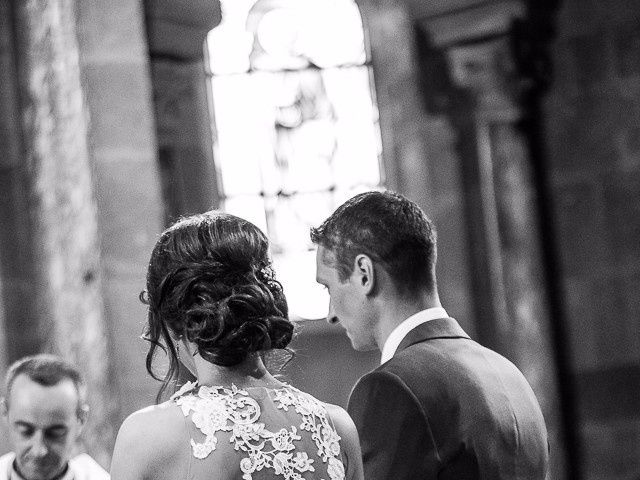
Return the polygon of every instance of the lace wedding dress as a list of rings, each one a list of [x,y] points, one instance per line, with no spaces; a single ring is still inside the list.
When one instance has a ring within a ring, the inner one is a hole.
[[[170,398],[180,407],[185,418],[190,436],[191,455],[189,479],[200,480],[217,478],[251,480],[275,479],[296,480],[343,480],[345,476],[339,437],[323,403],[311,396],[287,384],[277,388],[253,387],[248,388],[199,386],[194,383],[187,383]]]

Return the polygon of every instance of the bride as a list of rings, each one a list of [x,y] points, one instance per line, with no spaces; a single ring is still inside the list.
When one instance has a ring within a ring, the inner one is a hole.
[[[118,433],[111,468],[111,480],[202,480],[323,479],[363,479],[360,447],[354,423],[342,408],[322,402],[275,377],[266,369],[263,358],[275,349],[285,349],[292,338],[293,325],[287,318],[287,304],[281,286],[271,271],[267,237],[253,224],[235,216],[213,211],[180,220],[162,234],[152,253],[147,274],[147,289],[144,298],[149,307],[146,337],[151,343],[147,358],[147,370],[156,379],[151,367],[156,348],[165,348],[171,361],[159,396],[176,377],[181,362],[198,380],[185,384],[168,401],[136,412],[126,419]]]

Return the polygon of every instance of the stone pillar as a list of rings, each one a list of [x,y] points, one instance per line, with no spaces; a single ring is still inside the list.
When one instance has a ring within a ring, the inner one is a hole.
[[[96,208],[87,137],[87,115],[80,81],[79,54],[76,31],[75,0],[25,0],[12,3],[15,38],[15,55],[19,85],[19,121],[20,153],[15,157],[20,173],[13,186],[26,189],[13,194],[22,199],[28,234],[14,241],[26,241],[29,247],[15,246],[17,250],[28,249],[32,255],[24,259],[26,268],[33,271],[33,282],[17,302],[35,308],[26,310],[26,317],[15,310],[6,318],[8,343],[17,345],[10,351],[13,358],[38,351],[54,351],[71,360],[80,367],[87,380],[92,414],[83,438],[90,453],[106,467],[109,460],[108,439],[115,437],[114,406],[109,400],[111,396],[109,351],[104,323]],[[32,339],[28,345],[21,341],[26,338]]]
[[[83,0],[77,2],[77,30],[80,43],[80,65],[87,106],[90,114],[89,134],[94,175],[102,260],[105,313],[112,343],[111,356],[115,371],[112,398],[119,403],[120,414],[113,427],[118,428],[124,417],[136,410],[153,404],[159,384],[146,373],[145,358],[148,344],[140,338],[146,321],[147,308],[139,300],[138,295],[145,287],[145,275],[152,248],[163,227],[163,203],[160,193],[148,50],[146,39],[142,2],[138,0]],[[112,449],[113,439],[104,439]]]
[[[0,306],[0,372],[4,373],[11,359],[16,358],[23,351],[35,351],[37,347],[28,345],[23,340],[23,336],[15,335],[17,329],[10,329],[9,319],[20,316],[24,326],[29,324],[30,319],[36,318],[33,312],[33,304],[29,298],[29,293],[34,290],[32,274],[28,260],[31,255],[29,249],[27,215],[21,213],[26,196],[22,194],[25,190],[22,181],[23,166],[20,161],[20,122],[18,110],[17,80],[15,72],[15,61],[11,19],[11,6],[8,0],[2,0],[0,4],[0,153],[0,226]],[[9,450],[8,434],[5,430],[5,422],[0,422],[0,452],[4,453]]]
[[[208,32],[220,22],[221,16],[220,3],[216,0],[155,0],[145,2],[157,130],[159,165],[165,208],[165,218],[168,223],[181,215],[201,212],[216,207],[219,202],[217,182],[213,157],[212,122],[209,110],[210,101],[205,66],[205,40]]]
[[[459,320],[467,332],[474,337],[476,332],[469,285],[468,248],[465,241],[464,208],[461,192],[459,168],[453,146],[452,130],[446,115],[427,111],[424,107],[423,85],[426,72],[420,66],[421,46],[415,39],[419,34],[411,3],[398,0],[357,0],[368,42],[376,102],[379,113],[385,186],[407,196],[419,204],[436,224],[441,247],[437,267],[441,298],[449,313]]]
[[[4,337],[7,347],[2,349],[4,362],[8,363],[23,355],[39,351],[45,340],[44,329],[35,303],[32,299],[35,283],[35,273],[33,267],[32,225],[27,210],[27,204],[29,199],[27,166],[22,157],[22,128],[20,112],[15,46],[12,22],[12,9],[9,0],[4,0],[0,5],[0,149],[0,223],[3,227],[0,231],[0,274],[2,278],[2,306],[6,324]],[[23,334],[25,327],[33,333],[27,336]],[[18,320],[23,328],[11,328],[12,324],[18,326]]]
[[[527,17],[526,5],[518,1],[501,1],[423,20],[421,26],[433,49],[442,53],[447,60],[438,76],[447,79],[431,91],[431,105],[446,111],[458,134],[458,145],[465,189],[474,275],[474,292],[478,315],[478,336],[481,342],[502,353],[518,366],[530,383],[541,405],[549,433],[551,449],[551,479],[573,478],[573,467],[567,460],[567,442],[573,438],[568,432],[564,416],[568,406],[559,386],[565,377],[557,370],[563,367],[556,348],[564,348],[556,340],[555,322],[562,322],[552,302],[545,249],[540,199],[531,141],[532,132],[522,127],[532,113],[524,99],[541,79],[525,68],[540,58],[531,56],[523,62],[521,46],[540,48],[515,35]]]
[[[423,188],[427,180],[427,165],[425,161],[427,147],[424,132],[426,120],[418,83],[419,74],[414,41],[414,24],[409,8],[403,2],[389,1],[366,1],[362,0],[357,2],[359,6],[367,34],[375,84],[376,100],[379,107],[385,177],[385,183],[389,188],[403,193],[422,206],[427,208],[431,203],[428,190]]]
[[[158,142],[158,157],[163,196],[165,207],[165,222],[169,223],[182,215],[206,211],[218,205],[218,189],[213,156],[212,133],[212,120],[208,108],[210,100],[207,90],[209,83],[206,77],[203,59],[178,61],[161,58],[151,58]]]

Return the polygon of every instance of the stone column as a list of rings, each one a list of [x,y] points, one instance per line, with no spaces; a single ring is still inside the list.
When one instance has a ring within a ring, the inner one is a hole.
[[[475,337],[476,332],[469,285],[468,248],[465,240],[464,207],[457,155],[453,147],[452,128],[447,117],[439,112],[427,111],[424,106],[424,83],[437,59],[429,59],[429,69],[424,69],[420,62],[422,45],[415,40],[420,36],[411,2],[396,0],[357,0],[369,45],[376,104],[379,112],[385,186],[410,198],[421,206],[437,226],[440,245],[447,246],[440,249],[437,267],[441,299],[446,306],[448,313],[458,319],[469,334]]]
[[[25,354],[37,351],[44,342],[44,334],[35,304],[31,297],[34,290],[33,251],[31,242],[32,232],[30,219],[27,212],[28,190],[26,165],[22,157],[22,134],[15,49],[12,24],[12,9],[9,0],[0,2],[0,153],[0,224],[4,227],[0,229],[0,275],[2,279],[2,309],[6,324],[4,329],[3,362],[7,363]],[[11,325],[17,325],[15,320],[8,324],[10,319],[19,319],[22,328],[11,329]],[[27,328],[32,332],[29,336],[23,334]]]
[[[77,2],[77,29],[80,46],[80,65],[87,106],[90,115],[89,136],[98,214],[105,312],[109,335],[113,339],[110,352],[115,373],[112,397],[119,403],[120,415],[113,425],[117,428],[128,414],[153,403],[158,385],[145,371],[145,358],[148,344],[140,338],[146,321],[147,308],[139,301],[138,293],[145,288],[145,276],[150,254],[157,238],[163,229],[163,209],[157,165],[157,149],[153,113],[149,62],[142,5],[139,0],[121,0],[99,1],[83,0]]]
[[[545,249],[539,192],[531,147],[531,131],[522,127],[532,113],[525,99],[529,91],[538,87],[539,78],[529,69],[526,60],[535,61],[539,58],[522,59],[523,38],[515,37],[516,29],[525,24],[528,12],[524,3],[517,1],[502,1],[424,20],[421,25],[434,47],[445,55],[446,63],[440,75],[447,78],[443,89],[435,88],[432,104],[439,104],[448,114],[458,133],[458,147],[464,180],[474,275],[474,291],[478,315],[478,336],[481,342],[505,355],[520,368],[536,393],[546,420],[551,446],[551,479],[573,478],[571,464],[567,460],[567,442],[571,439],[564,416],[568,406],[559,385],[565,377],[559,371],[563,366],[557,351],[562,343],[556,341],[557,330],[554,324],[562,321],[552,302]]]
[[[157,131],[159,164],[165,208],[165,218],[168,223],[181,215],[201,212],[216,207],[219,201],[212,142],[212,120],[209,110],[210,98],[205,66],[205,40],[209,31],[219,24],[221,17],[220,3],[216,0],[154,0],[145,3]]]
[[[218,206],[218,192],[213,155],[212,134],[212,119],[209,112],[210,99],[207,90],[209,83],[205,73],[203,59],[178,61],[171,59],[152,57],[151,61],[158,142],[158,153],[159,167],[165,210],[165,220],[169,223],[182,215],[202,212]]]
[[[22,184],[23,170],[20,160],[20,128],[14,48],[11,19],[11,6],[8,0],[1,0],[0,5],[0,153],[0,226],[0,306],[0,372],[4,373],[10,361],[24,352],[35,351],[37,347],[30,345],[18,332],[18,328],[11,329],[10,319],[20,316],[24,326],[37,324],[37,319],[33,313],[33,304],[28,297],[33,288],[33,276],[27,259],[31,257],[28,240],[29,236],[28,216],[23,213],[26,196],[22,193],[26,190]],[[5,452],[9,450],[8,434],[5,430],[5,422],[0,422],[0,452]]]
[[[32,335],[35,342],[12,352],[13,358],[37,351],[51,351],[59,353],[79,366],[87,380],[92,414],[83,438],[89,451],[103,466],[108,466],[110,439],[115,436],[114,406],[109,400],[112,390],[109,379],[110,363],[103,314],[97,220],[87,136],[87,116],[80,79],[78,42],[76,37],[75,0],[20,0],[12,3],[15,38],[15,55],[19,85],[19,120],[22,143],[18,161],[24,174],[24,200],[30,233],[23,238],[29,243],[32,256],[24,260],[34,273],[32,288],[25,292],[18,302],[35,306],[25,318],[18,314],[7,318],[9,342]]]
[[[358,3],[368,37],[377,104],[379,108],[385,177],[385,183],[389,188],[401,192],[428,210],[432,202],[429,191],[423,187],[427,180],[427,164],[425,160],[427,153],[426,131],[428,127],[426,116],[422,104],[419,83],[419,73],[416,57],[414,38],[414,24],[409,7],[404,2],[359,0]]]

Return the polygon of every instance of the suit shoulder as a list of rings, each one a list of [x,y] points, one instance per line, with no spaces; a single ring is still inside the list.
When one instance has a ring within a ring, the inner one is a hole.
[[[416,396],[404,378],[398,372],[390,370],[386,368],[379,367],[379,368],[361,377],[355,385],[351,392],[349,404],[355,401],[361,402],[367,399],[370,403],[381,402],[385,403],[390,402],[412,404],[419,406],[419,402]]]
[[[405,380],[409,385],[426,381],[446,384],[455,377],[459,380],[470,375],[474,376],[482,370],[482,366],[490,363],[495,367],[512,365],[506,358],[468,338],[436,338],[414,344],[397,353],[394,357],[382,366],[386,371],[394,373]]]
[[[392,384],[405,385],[401,374],[402,372],[390,366],[388,362],[374,370],[362,376],[356,383],[356,387],[360,385],[377,384],[385,384],[387,383]]]
[[[423,381],[438,375],[440,369],[436,366],[443,363],[448,363],[447,354],[443,354],[436,352],[429,348],[416,349],[411,346],[398,353],[395,356],[372,372],[378,372],[390,379],[395,378],[410,386],[416,380]]]

